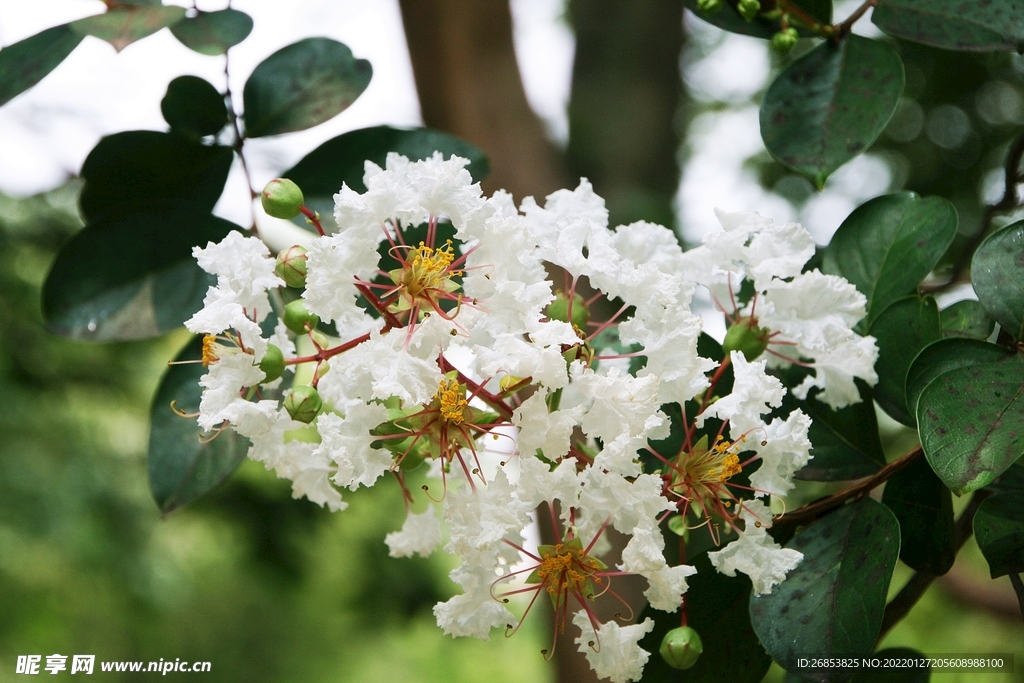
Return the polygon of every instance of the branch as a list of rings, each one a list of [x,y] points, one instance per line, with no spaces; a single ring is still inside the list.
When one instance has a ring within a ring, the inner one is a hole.
[[[897,473],[911,464],[923,454],[921,447],[917,446],[906,454],[888,464],[870,477],[848,488],[779,517],[773,522],[773,526],[801,524],[816,519],[851,498],[864,495],[874,488],[882,484]]]
[[[909,581],[885,608],[880,631],[876,642],[880,642],[891,628],[904,618],[910,610],[922,596],[937,576],[924,571],[917,571]],[[974,493],[972,499],[956,522],[954,530],[955,546],[957,553],[973,533],[973,519],[982,501],[990,495],[989,491],[979,490]]]
[[[846,19],[842,22],[832,26],[833,32],[833,39],[838,40],[843,38],[851,31],[854,24],[865,14],[868,9],[878,5],[879,0],[864,0],[866,1]]]

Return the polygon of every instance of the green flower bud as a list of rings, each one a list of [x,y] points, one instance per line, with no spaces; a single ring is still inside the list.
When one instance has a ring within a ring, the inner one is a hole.
[[[571,314],[571,319],[570,321],[569,299],[564,293],[558,291],[554,300],[548,305],[546,313],[549,319],[570,322],[576,327],[582,330],[585,326],[589,319],[589,312],[587,308],[583,297],[578,294],[573,295]]]
[[[295,245],[279,253],[276,259],[275,272],[289,287],[304,288],[307,274],[307,250],[301,246]]]
[[[727,354],[733,351],[740,351],[748,361],[752,361],[758,357],[764,352],[768,345],[769,332],[762,328],[758,327],[754,319],[747,317],[739,320],[728,329],[723,342],[723,349]]]
[[[773,35],[771,42],[771,48],[776,51],[782,54],[787,54],[796,44],[799,39],[799,34],[795,28],[790,27]]]
[[[698,0],[697,5],[699,11],[706,14],[711,14],[716,12],[723,6],[723,0]]]
[[[269,344],[266,352],[259,364],[259,368],[266,376],[263,382],[271,382],[279,378],[283,373],[285,366],[282,350],[277,346],[273,344]]]
[[[691,668],[698,660],[703,651],[702,641],[698,633],[692,628],[688,626],[683,626],[671,630],[665,634],[660,647],[659,652],[663,660],[674,669],[683,670]]]
[[[330,369],[330,365],[328,361],[324,360],[318,364],[314,373],[314,381],[319,381]]]
[[[304,203],[303,193],[295,183],[287,179],[273,179],[265,186],[261,194],[261,201],[264,211],[269,215],[277,218],[290,219],[298,215]]]
[[[320,321],[316,315],[308,311],[305,303],[302,299],[298,299],[286,305],[282,318],[285,325],[289,330],[297,334],[304,334],[310,329],[314,329]]]
[[[757,17],[761,10],[761,8],[759,0],[740,0],[737,9],[741,16],[748,22],[752,22]]]
[[[323,402],[317,390],[311,386],[303,385],[294,388],[284,400],[284,406],[293,420],[309,424],[314,420],[323,407]]]

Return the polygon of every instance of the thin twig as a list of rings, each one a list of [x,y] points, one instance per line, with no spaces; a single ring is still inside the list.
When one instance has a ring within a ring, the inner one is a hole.
[[[927,572],[917,571],[908,582],[885,608],[880,631],[876,642],[880,642],[892,627],[905,617],[910,610],[919,600],[937,576]],[[973,519],[981,503],[991,492],[980,490],[974,493],[971,500],[955,523],[954,532],[955,549],[957,553],[973,533]]]
[[[896,460],[888,464],[873,475],[852,486],[806,506],[785,514],[774,521],[773,526],[802,524],[817,518],[851,498],[863,495],[880,485],[911,464],[924,453],[919,445]]]
[[[238,117],[236,113],[230,84],[228,52],[225,52],[224,74],[225,78],[225,96],[227,100],[229,119],[234,135],[232,147],[240,159],[243,172],[245,176],[250,193],[250,200],[254,200],[258,195],[253,186],[252,179],[244,154],[244,137],[238,124]],[[258,236],[258,231],[255,222],[255,215],[250,229],[254,236]]]
[[[840,23],[832,26],[833,32],[833,39],[837,40],[841,39],[851,31],[854,24],[866,13],[868,9],[878,5],[879,0],[867,0],[850,15],[847,19]]]

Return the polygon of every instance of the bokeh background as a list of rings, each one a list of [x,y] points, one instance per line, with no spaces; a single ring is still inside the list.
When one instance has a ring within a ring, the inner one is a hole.
[[[453,592],[450,558],[388,559],[382,536],[401,525],[398,488],[385,484],[347,496],[352,506],[337,515],[290,497],[289,485],[248,462],[228,483],[191,507],[162,518],[149,495],[145,466],[150,401],[165,364],[188,339],[183,333],[147,342],[95,345],[52,337],[41,328],[40,287],[60,243],[82,226],[76,208],[80,164],[101,136],[126,129],[165,129],[158,107],[168,81],[179,74],[198,74],[223,89],[224,59],[196,55],[163,31],[118,53],[92,37],[39,85],[0,109],[0,682],[13,681],[17,654],[95,654],[98,660],[208,660],[208,674],[168,674],[212,681],[471,681],[540,683],[558,679],[559,667],[539,655],[551,638],[543,619],[533,619],[511,639],[452,640],[436,629],[430,609]],[[823,245],[851,210],[866,199],[895,188],[948,196],[960,212],[962,241],[978,230],[985,207],[1002,194],[1001,166],[1008,143],[1024,128],[1024,58],[1010,54],[971,55],[896,43],[907,68],[906,96],[879,142],[832,177],[822,192],[770,159],[759,138],[756,109],[763,89],[785,60],[769,53],[764,41],[724,33],[683,12],[681,0],[371,0],[238,0],[231,5],[255,17],[254,33],[230,53],[231,88],[238,93],[252,69],[271,52],[304,36],[326,35],[343,41],[374,66],[373,82],[361,98],[338,118],[303,133],[247,142],[246,151],[257,187],[330,137],[371,124],[429,125],[461,135],[485,149],[495,170],[486,187],[539,196],[588,176],[609,204],[615,224],[644,219],[670,224],[688,244],[716,226],[713,209],[753,209],[778,221],[800,220]],[[936,582],[915,610],[883,642],[931,653],[1016,652],[1018,672],[1024,672],[1024,627],[1007,578],[991,581],[977,547],[969,542],[951,573]],[[95,0],[0,1],[0,45],[8,45],[48,27],[102,11]],[[252,222],[244,176],[235,168],[215,213],[244,225]],[[913,436],[883,418],[891,458],[913,445]],[[586,673],[561,662],[561,680],[587,680]],[[895,593],[911,572],[900,564],[892,586]],[[104,679],[129,681],[153,675],[108,673]],[[844,17],[858,2],[837,1],[836,17]],[[198,0],[204,11],[226,7],[224,0]],[[984,675],[992,683],[1024,679],[1019,675]],[[973,680],[970,675],[943,674],[946,683]],[[953,287],[945,302],[970,293]],[[767,680],[783,681],[782,670],[772,669]],[[876,35],[868,19],[856,31]]]

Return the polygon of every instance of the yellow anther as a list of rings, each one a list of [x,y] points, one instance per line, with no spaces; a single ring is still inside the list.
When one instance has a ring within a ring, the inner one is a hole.
[[[468,402],[465,397],[465,391],[456,380],[442,380],[435,396],[439,401],[442,418],[460,425],[464,419],[464,411],[468,406]]]
[[[719,476],[720,481],[724,481],[741,472],[742,469],[739,463],[739,457],[735,454],[731,453],[725,457],[722,463],[722,472]]]
[[[208,366],[217,361],[219,357],[219,345],[214,335],[204,335],[202,343],[202,366]]]

